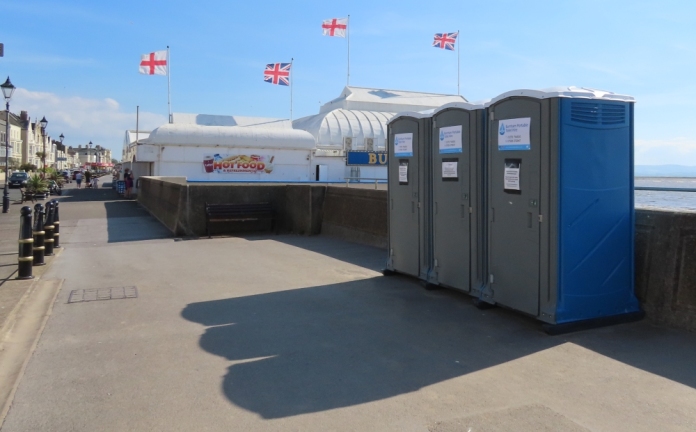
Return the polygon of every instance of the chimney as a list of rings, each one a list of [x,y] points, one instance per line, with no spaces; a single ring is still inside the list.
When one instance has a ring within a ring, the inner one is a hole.
[[[20,114],[20,119],[24,122],[28,121],[28,112],[26,111],[21,111]]]

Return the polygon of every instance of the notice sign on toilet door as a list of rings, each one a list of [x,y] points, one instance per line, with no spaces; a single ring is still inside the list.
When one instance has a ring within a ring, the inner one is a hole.
[[[394,134],[394,155],[397,157],[413,157],[413,133],[403,133],[401,134]]]
[[[504,189],[507,191],[520,191],[520,169],[521,161],[518,159],[505,159],[504,180]]]
[[[500,151],[531,150],[530,129],[531,118],[517,118],[515,119],[499,120],[498,137],[498,150]]]
[[[403,160],[399,162],[398,173],[399,184],[407,185],[408,183],[408,161]]]
[[[449,180],[458,180],[458,159],[446,159],[442,161],[442,179],[446,181]]]
[[[441,127],[439,135],[439,150],[440,154],[455,153],[462,153],[462,126],[458,125],[459,126]]]

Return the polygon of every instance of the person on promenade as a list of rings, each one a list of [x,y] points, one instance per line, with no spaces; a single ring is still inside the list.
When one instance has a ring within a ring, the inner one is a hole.
[[[94,189],[98,189],[99,180],[98,177],[94,176],[91,181],[93,190]]]
[[[75,178],[77,185],[78,188],[81,188],[81,186],[83,175],[81,171],[78,171],[75,176]]]
[[[92,173],[88,170],[86,170],[84,175],[85,177],[86,185],[87,187],[91,187],[91,181]]]
[[[125,189],[125,198],[131,198],[131,190],[133,186],[133,177],[132,172],[130,169],[126,169],[124,173]]]

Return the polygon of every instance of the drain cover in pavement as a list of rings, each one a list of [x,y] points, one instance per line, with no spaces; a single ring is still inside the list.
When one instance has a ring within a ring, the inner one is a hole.
[[[133,286],[126,287],[103,288],[95,289],[89,289],[71,290],[68,303],[73,303],[95,301],[120,299],[137,298],[138,296],[137,287]]]

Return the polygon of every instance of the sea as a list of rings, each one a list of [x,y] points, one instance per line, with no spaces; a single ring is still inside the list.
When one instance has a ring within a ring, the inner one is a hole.
[[[662,209],[692,212],[696,212],[696,192],[666,191],[647,191],[635,190],[635,208]],[[670,188],[691,189],[696,190],[696,177],[635,177],[635,187],[655,187]]]

